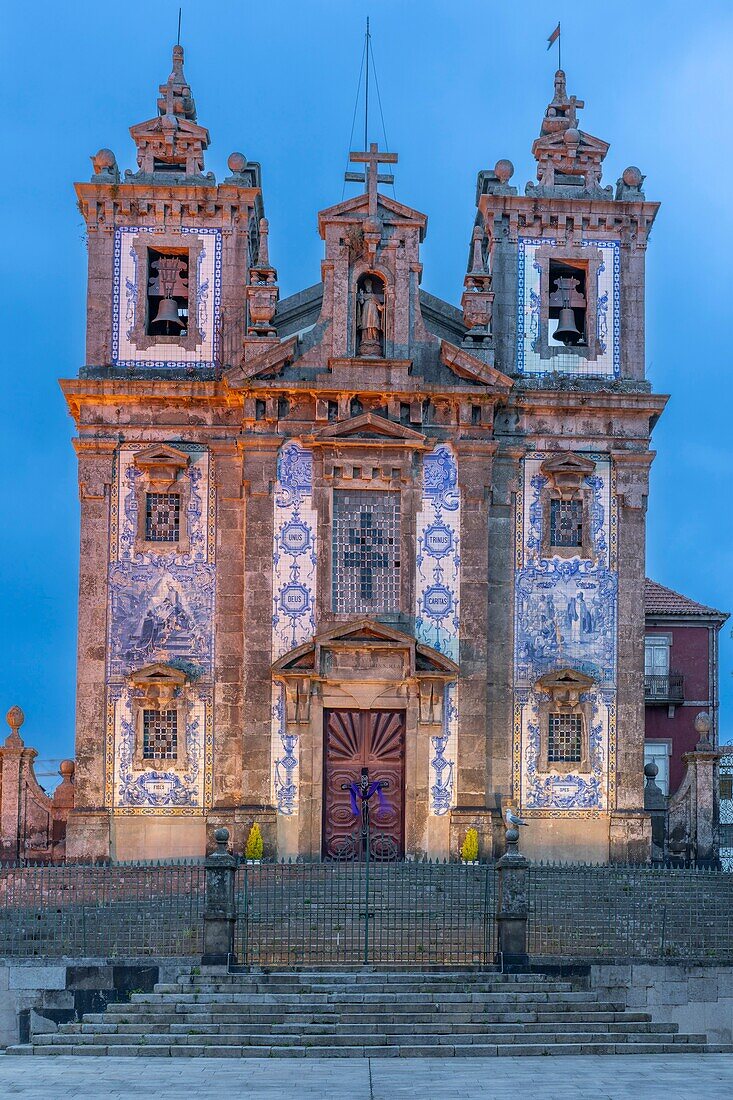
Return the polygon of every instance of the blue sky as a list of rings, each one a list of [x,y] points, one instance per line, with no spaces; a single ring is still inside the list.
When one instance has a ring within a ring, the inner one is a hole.
[[[504,156],[514,161],[519,186],[534,176],[530,148],[551,93],[556,54],[545,50],[546,37],[560,18],[569,91],[586,100],[582,128],[610,142],[604,181],[613,183],[629,163],[643,169],[647,196],[663,203],[647,254],[647,368],[655,389],[673,396],[657,428],[649,514],[648,571],[654,578],[721,609],[733,610],[730,472],[731,354],[730,212],[732,87],[733,7],[710,0],[694,9],[681,2],[572,3],[409,0],[191,3],[182,14],[187,76],[212,139],[207,165],[221,178],[233,149],[261,162],[273,257],[285,295],[318,281],[321,244],[316,231],[316,211],[340,199],[366,16],[370,15],[387,137],[401,158],[396,170],[396,197],[429,215],[422,286],[458,303],[473,218],[476,173]],[[0,532],[0,707],[18,703],[26,711],[25,739],[47,757],[73,753],[78,511],[73,431],[56,379],[75,375],[84,358],[85,248],[72,182],[92,175],[89,156],[101,146],[112,147],[122,168],[135,166],[128,126],[154,115],[157,84],[168,76],[179,1],[57,4],[40,1],[31,10],[16,4],[5,9],[0,57],[0,89],[6,138],[0,200],[5,245],[0,256],[5,319],[2,370],[5,452],[0,478],[5,521]],[[725,627],[721,656],[722,739],[733,738],[733,644]],[[376,111],[370,139],[382,138]]]

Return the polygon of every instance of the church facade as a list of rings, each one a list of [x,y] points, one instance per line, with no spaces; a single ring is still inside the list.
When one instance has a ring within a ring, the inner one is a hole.
[[[382,169],[397,158],[374,147],[350,156],[364,190],[317,216],[325,251],[318,284],[282,300],[270,255],[259,165],[234,152],[220,184],[204,168],[209,133],[198,121],[179,46],[154,118],[131,128],[139,170],[123,173],[109,149],[93,156],[94,176],[76,189],[88,230],[89,264],[86,365],[62,386],[77,427],[81,520],[75,806],[68,823],[67,858],[161,858],[204,854],[218,825],[227,825],[240,852],[252,822],[260,823],[268,855],[344,858],[355,854],[359,781],[380,786],[372,802],[373,845],[383,857],[455,856],[469,827],[477,828],[482,857],[503,851],[502,809],[512,802],[528,822],[523,847],[533,858],[644,859],[652,839],[644,804],[644,557],[651,430],[665,403],[644,378],[644,258],[658,204],[645,201],[641,171],[630,166],[613,189],[600,181],[608,144],[578,129],[579,100],[568,94],[561,70],[534,145],[538,179],[519,194],[509,160],[479,173],[474,214],[467,208],[468,261],[460,309],[420,289],[426,216],[384,194]]]

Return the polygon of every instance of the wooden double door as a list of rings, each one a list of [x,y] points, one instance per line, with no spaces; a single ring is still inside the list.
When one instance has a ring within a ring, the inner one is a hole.
[[[349,849],[350,841],[358,839],[362,818],[354,813],[349,785],[360,782],[362,769],[368,769],[369,782],[380,781],[386,784],[381,800],[375,793],[370,800],[370,832],[377,837],[376,846],[400,856],[404,853],[405,712],[401,710],[328,710],[325,714],[323,849],[325,856],[336,857]]]

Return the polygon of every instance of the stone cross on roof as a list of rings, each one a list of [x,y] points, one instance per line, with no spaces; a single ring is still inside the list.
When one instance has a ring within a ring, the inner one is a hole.
[[[377,189],[379,183],[394,184],[394,178],[393,174],[379,174],[379,164],[392,164],[398,162],[398,155],[394,153],[379,152],[377,143],[371,143],[368,152],[349,152],[349,161],[353,163],[364,163],[366,167],[364,173],[347,172],[344,179],[348,182],[361,182],[366,183],[366,191],[369,197],[369,217],[375,217],[377,212]]]
[[[166,83],[159,86],[158,111],[160,116],[174,116],[184,118],[192,122],[196,122],[196,114],[195,103],[191,94],[191,89],[187,82],[183,71],[184,51],[180,45],[175,45],[173,49],[172,70]]]

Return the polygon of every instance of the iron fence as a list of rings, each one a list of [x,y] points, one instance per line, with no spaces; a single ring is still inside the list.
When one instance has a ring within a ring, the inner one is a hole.
[[[465,866],[455,863],[424,861],[376,863],[355,861],[351,862],[244,864],[238,869],[236,887],[238,918],[235,942],[235,954],[246,965],[347,964],[486,964],[493,961],[495,946],[495,872],[492,864]]]
[[[491,862],[472,865],[429,861],[373,862],[244,862],[236,870],[237,921],[234,952],[247,965],[488,965],[496,950],[496,868]],[[733,963],[733,875],[716,871],[619,865],[531,864],[527,870],[529,958],[691,960]],[[97,957],[196,956],[202,954],[206,872],[202,862],[98,865],[0,865],[0,957]]]
[[[99,957],[184,956],[200,955],[205,895],[205,870],[202,862],[95,865],[4,864],[0,866],[0,956],[23,957],[95,956]]]
[[[719,871],[624,865],[531,864],[528,870],[528,949],[530,957],[662,959],[733,961],[733,876]]]

